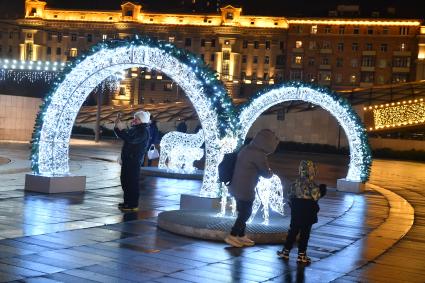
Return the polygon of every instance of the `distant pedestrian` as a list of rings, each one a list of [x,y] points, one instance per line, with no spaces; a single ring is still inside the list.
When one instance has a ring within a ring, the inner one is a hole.
[[[187,133],[187,127],[186,120],[182,120],[177,126],[176,129],[178,132]]]
[[[130,128],[123,128],[119,114],[115,122],[114,130],[117,136],[121,138],[124,142],[121,153],[121,173],[120,178],[124,196],[124,202],[118,205],[119,209],[124,212],[134,211],[138,211],[139,193],[139,188],[140,166],[148,145],[149,137],[148,125],[150,118],[150,112],[141,111],[134,113],[134,118]]]
[[[253,246],[255,243],[245,235],[246,223],[252,212],[252,208],[255,197],[255,188],[258,182],[258,178],[261,176],[265,178],[271,178],[273,173],[268,164],[267,155],[274,152],[278,144],[278,137],[270,130],[266,129],[258,132],[252,141],[247,145],[242,148],[238,154],[231,183],[229,187],[229,191],[236,200],[236,207],[238,215],[229,235],[225,238],[225,242],[235,247]]]
[[[312,225],[318,221],[317,215],[320,209],[317,201],[326,194],[326,185],[322,184],[320,186],[313,182],[318,170],[312,161],[301,160],[299,167],[299,175],[295,182],[290,185],[288,192],[289,203],[291,210],[291,218],[290,227],[283,250],[277,252],[278,256],[286,260],[289,260],[289,255],[298,234],[300,234],[298,245],[298,254],[297,263],[310,263],[311,260],[306,253]]]
[[[150,136],[148,145],[148,149],[153,145],[156,147],[158,147],[160,141],[159,136],[159,130],[157,125],[157,121],[152,119],[149,125],[149,132]],[[147,164],[149,167],[152,165],[152,159],[148,159]]]

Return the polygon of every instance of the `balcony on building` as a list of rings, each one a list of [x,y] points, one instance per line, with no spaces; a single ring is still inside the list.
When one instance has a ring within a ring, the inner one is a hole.
[[[394,51],[393,54],[393,56],[397,56],[410,57],[412,55],[411,51]]]
[[[292,63],[291,66],[292,69],[302,69],[303,67],[303,65],[301,64]]]
[[[330,48],[324,48],[320,49],[320,54],[332,54],[332,49]]]
[[[324,70],[330,70],[331,69],[331,65],[329,64],[320,64],[319,67],[319,69]]]
[[[392,70],[393,73],[410,73],[410,68],[408,67],[393,67]]]
[[[364,50],[366,51],[362,51],[362,55],[365,56],[376,56],[376,51],[372,50]]]
[[[361,71],[366,72],[375,72],[375,67],[373,66],[361,66]]]
[[[293,48],[292,51],[294,53],[304,53],[304,48]]]

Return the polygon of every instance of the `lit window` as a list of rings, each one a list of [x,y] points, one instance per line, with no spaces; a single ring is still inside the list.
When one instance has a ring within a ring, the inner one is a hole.
[[[296,41],[295,46],[297,48],[302,48],[302,41]]]
[[[318,27],[316,26],[318,25],[312,25],[311,28],[311,34],[317,34]]]
[[[69,56],[72,57],[77,57],[78,53],[78,52],[77,48],[71,48],[69,51]]]
[[[406,49],[406,44],[404,43],[403,42],[400,46],[400,51],[405,51]]]
[[[169,42],[172,43],[175,41],[175,37],[174,36],[170,36],[168,39]]]
[[[295,59],[295,64],[302,64],[302,56],[296,56]]]
[[[103,34],[102,37],[103,40],[107,40],[107,34]]]
[[[163,88],[165,92],[166,91],[172,91],[173,87],[173,83],[165,83]]]

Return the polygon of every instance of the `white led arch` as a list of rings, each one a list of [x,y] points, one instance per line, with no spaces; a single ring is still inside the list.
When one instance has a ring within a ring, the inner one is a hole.
[[[308,102],[317,105],[326,110],[335,117],[345,132],[348,140],[350,152],[350,162],[346,180],[359,182],[368,180],[371,161],[370,150],[365,130],[358,116],[346,100],[328,92],[303,86],[287,86],[283,85],[261,94],[241,109],[239,116],[239,139],[244,140],[250,128],[258,117],[269,108],[280,103],[298,100]]]
[[[161,71],[176,82],[183,89],[196,111],[204,131],[206,146],[206,156],[203,183],[200,195],[209,196],[216,196],[218,188],[217,177],[217,158],[219,154],[222,141],[220,139],[225,131],[226,121],[223,122],[223,117],[230,117],[225,113],[232,110],[232,106],[220,81],[217,80],[214,73],[208,69],[192,55],[180,50],[169,44],[164,44],[150,41],[139,40],[97,45],[91,54],[80,58],[58,82],[55,89],[46,98],[43,106],[37,117],[36,124],[33,135],[32,166],[34,174],[60,176],[69,174],[69,142],[72,128],[78,112],[86,98],[93,89],[108,77],[123,70],[134,67],[145,67]]]

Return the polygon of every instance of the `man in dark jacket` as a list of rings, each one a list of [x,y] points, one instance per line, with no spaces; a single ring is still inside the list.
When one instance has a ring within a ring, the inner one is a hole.
[[[261,176],[265,178],[271,178],[273,174],[268,164],[267,155],[274,152],[278,144],[279,140],[271,130],[266,129],[258,132],[250,144],[242,148],[238,155],[229,191],[236,200],[236,204],[238,215],[230,234],[225,238],[225,242],[235,247],[252,246],[256,243],[246,237],[245,232],[246,226],[246,222],[251,215],[253,203],[255,198],[255,188],[258,182],[258,178]]]
[[[298,254],[297,263],[310,263],[311,259],[307,256],[306,252],[312,226],[312,225],[318,221],[317,214],[319,210],[318,200],[326,194],[326,185],[322,184],[319,186],[314,182],[314,178],[317,173],[317,169],[314,163],[308,160],[301,160],[299,167],[299,176],[293,184],[289,187],[288,194],[289,202],[291,209],[291,218],[290,227],[283,250],[278,252],[278,256],[286,260],[289,260],[289,254],[298,234],[300,234],[298,246]]]
[[[150,112],[140,111],[134,114],[134,118],[131,127],[127,129],[122,126],[121,125],[120,117],[118,116],[115,122],[114,130],[117,136],[121,138],[124,142],[121,153],[121,173],[120,178],[122,187],[124,194],[124,202],[118,205],[120,210],[124,212],[137,211],[138,209],[139,193],[139,181],[141,161],[148,145],[149,137],[148,125],[150,118]]]

